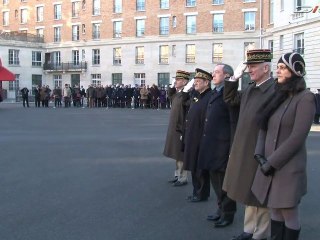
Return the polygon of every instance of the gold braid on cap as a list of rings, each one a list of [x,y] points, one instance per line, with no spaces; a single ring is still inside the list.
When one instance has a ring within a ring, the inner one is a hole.
[[[211,81],[209,80],[211,80],[211,76],[207,76],[209,75],[201,72],[197,72],[194,78],[202,78],[203,79]]]

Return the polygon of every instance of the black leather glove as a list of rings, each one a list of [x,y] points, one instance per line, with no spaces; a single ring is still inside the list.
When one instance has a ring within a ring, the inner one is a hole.
[[[261,168],[260,168],[262,172],[265,176],[269,176],[274,174],[275,170],[269,163],[268,161],[262,165]]]
[[[260,169],[265,176],[273,175],[275,170],[269,163],[265,157],[259,154],[255,154],[257,155],[254,155],[254,159],[259,163],[260,167]]]
[[[267,162],[267,160],[264,156],[259,154],[255,154],[254,157],[254,158],[259,164],[261,166]]]

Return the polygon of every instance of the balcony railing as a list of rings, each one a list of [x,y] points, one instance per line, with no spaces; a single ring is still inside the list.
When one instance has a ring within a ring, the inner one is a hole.
[[[44,63],[43,66],[43,70],[48,71],[57,72],[61,71],[62,72],[75,72],[86,71],[87,69],[87,62],[81,62],[77,63],[73,62],[65,62],[63,63]]]
[[[0,39],[9,40],[19,41],[32,42],[43,43],[44,41],[44,37],[28,33],[23,33],[15,31],[10,32],[6,32],[2,31],[4,32],[0,32]]]

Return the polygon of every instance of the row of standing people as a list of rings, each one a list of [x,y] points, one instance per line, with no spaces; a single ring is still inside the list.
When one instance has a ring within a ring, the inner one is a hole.
[[[137,84],[135,87],[119,85],[113,86],[114,85],[109,85],[104,88],[103,86],[97,86],[91,85],[86,89],[82,87],[74,86],[72,89],[69,84],[65,84],[64,88],[57,87],[52,90],[48,86],[38,87],[34,90],[35,98],[35,106],[38,107],[48,107],[51,99],[54,101],[54,107],[62,107],[62,101],[65,107],[70,107],[72,102],[74,107],[99,107],[142,108],[163,109],[170,108],[170,101],[167,94],[168,90],[167,86],[163,86],[159,89],[154,83],[151,87],[147,86],[139,87]],[[29,90],[25,87],[21,89],[23,105],[29,107]]]
[[[234,236],[231,240],[264,240],[271,236],[275,240],[298,240],[301,226],[299,220],[298,207],[301,199],[306,192],[306,151],[305,142],[315,114],[315,97],[307,88],[303,77],[305,73],[305,62],[301,55],[294,53],[283,54],[277,63],[277,80],[271,77],[271,65],[272,55],[270,50],[259,49],[247,51],[247,61],[244,66],[240,66],[234,71],[228,64],[218,64],[214,69],[212,75],[200,69],[196,69],[194,88],[198,93],[197,97],[190,98],[188,83],[189,73],[181,71],[177,72],[175,87],[172,91],[172,104],[166,141],[164,155],[176,160],[175,178],[170,181],[175,186],[184,186],[187,182],[187,175],[186,170],[191,171],[193,193],[186,199],[191,202],[207,201],[210,193],[210,179],[217,198],[217,205],[214,213],[207,216],[207,220],[213,221],[215,227],[226,227],[233,223],[237,202],[245,205],[244,230],[241,234]],[[238,80],[242,75],[246,67],[253,82],[245,89],[238,92]],[[211,78],[215,89],[210,91],[210,84]]]

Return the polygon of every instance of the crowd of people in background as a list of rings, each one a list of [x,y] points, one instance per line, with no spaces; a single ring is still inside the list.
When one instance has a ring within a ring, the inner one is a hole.
[[[99,108],[102,107],[118,108],[147,109],[145,108],[154,109],[169,109],[171,104],[168,95],[168,89],[167,85],[159,87],[154,84],[150,87],[148,86],[141,86],[135,85],[133,88],[130,84],[128,85],[121,84],[104,86],[102,85],[89,85],[87,89],[82,86],[80,87],[76,85],[72,87],[68,84],[67,84],[62,88],[58,86],[51,90],[49,86],[38,86],[34,89],[35,107],[48,107],[51,100],[54,104],[54,108],[64,107],[67,108],[72,106],[77,107]],[[25,107],[25,101],[29,107],[28,95],[29,91],[25,86],[21,91],[24,107]]]

